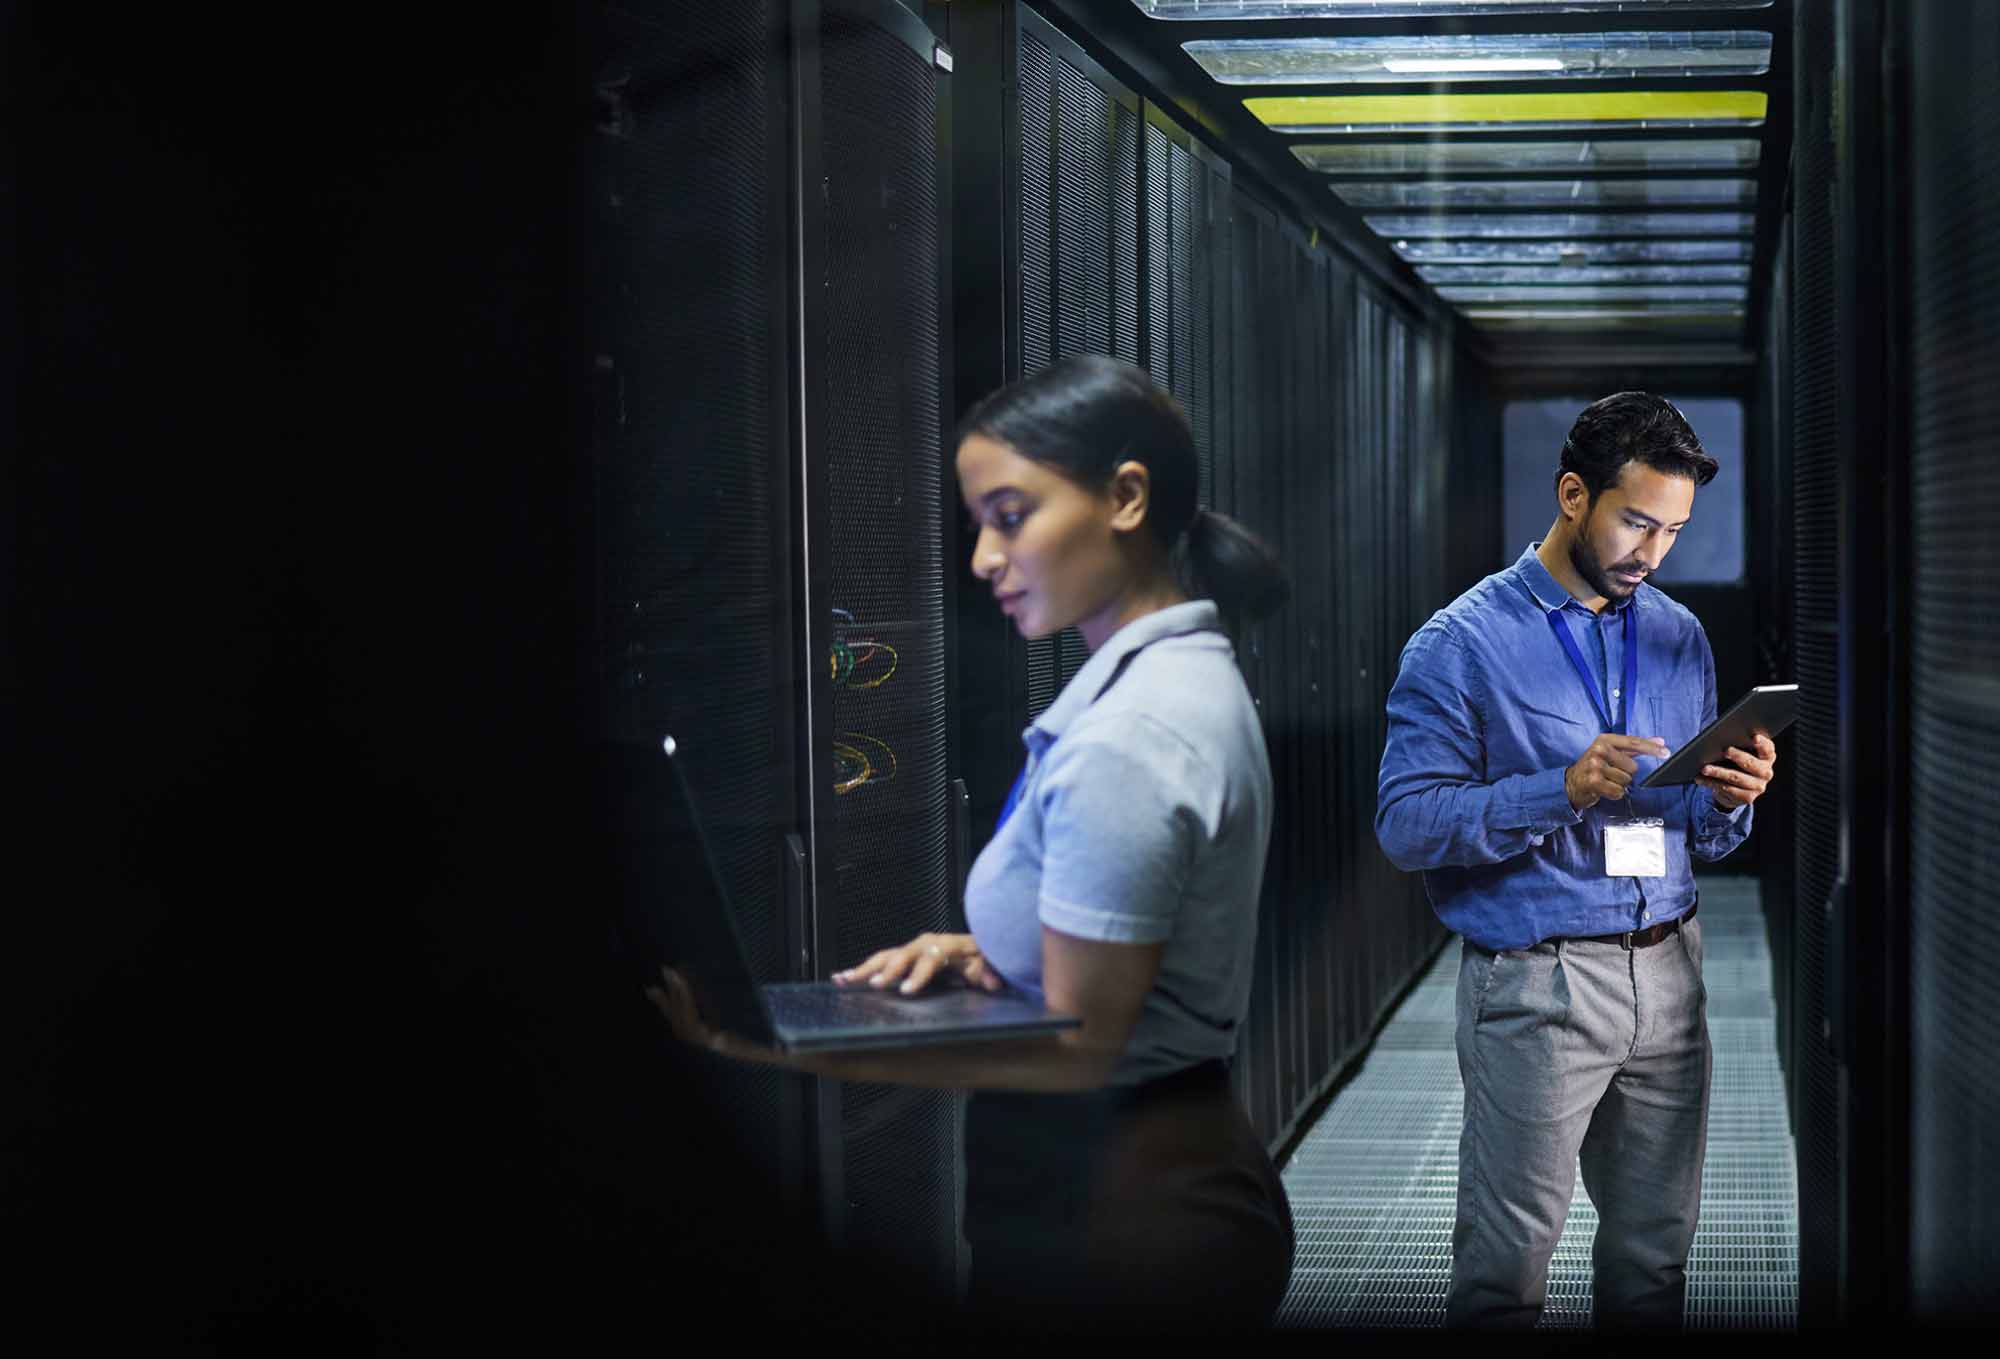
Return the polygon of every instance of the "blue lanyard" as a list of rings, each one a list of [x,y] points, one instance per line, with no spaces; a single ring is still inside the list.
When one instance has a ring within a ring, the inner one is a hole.
[[[1611,721],[1609,703],[1602,694],[1600,683],[1592,673],[1560,609],[1549,611],[1546,616],[1550,626],[1584,684],[1607,728],[1623,735],[1629,732],[1629,716],[1636,696],[1638,647],[1636,615],[1636,600],[1627,604],[1623,611],[1623,688],[1617,723]]]
[[[997,835],[1001,827],[1005,825],[1015,810],[1021,794],[1027,773],[1026,762],[1018,774],[1006,798],[995,824],[994,834]]]

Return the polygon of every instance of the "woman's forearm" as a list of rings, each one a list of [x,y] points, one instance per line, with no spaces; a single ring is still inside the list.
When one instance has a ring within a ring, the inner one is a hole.
[[[766,1063],[809,1074],[848,1081],[885,1083],[935,1089],[1005,1089],[1054,1092],[1095,1090],[1105,1084],[1116,1057],[1083,1044],[1078,1037],[1060,1034],[1043,1037],[839,1053],[785,1054],[728,1042],[716,1048],[722,1055]]]

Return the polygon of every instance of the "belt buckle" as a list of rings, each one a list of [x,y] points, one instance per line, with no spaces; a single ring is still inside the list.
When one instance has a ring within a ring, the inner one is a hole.
[[[1620,939],[1621,947],[1628,951],[1632,950],[1634,936],[1636,932],[1629,931],[1621,934]]]

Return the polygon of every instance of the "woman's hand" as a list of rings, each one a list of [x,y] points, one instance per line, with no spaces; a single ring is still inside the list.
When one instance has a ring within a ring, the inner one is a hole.
[[[724,1032],[710,1029],[702,1019],[691,987],[684,977],[671,968],[662,968],[663,987],[647,987],[645,993],[666,1017],[676,1037],[687,1044],[727,1058],[773,1065],[790,1065],[785,1055],[775,1050]]]
[[[973,935],[926,933],[902,946],[879,951],[854,967],[832,975],[838,985],[868,984],[879,989],[898,984],[902,994],[916,994],[941,973],[959,975],[967,983],[992,993],[1003,990],[1005,983],[979,951]]]

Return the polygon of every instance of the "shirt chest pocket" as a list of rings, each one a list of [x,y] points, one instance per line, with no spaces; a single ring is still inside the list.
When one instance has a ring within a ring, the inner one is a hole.
[[[1646,695],[1646,702],[1651,720],[1650,730],[1633,734],[1656,736],[1665,741],[1670,749],[1677,750],[1696,736],[1701,728],[1699,698],[1673,694],[1661,695]]]

